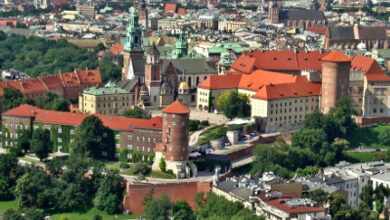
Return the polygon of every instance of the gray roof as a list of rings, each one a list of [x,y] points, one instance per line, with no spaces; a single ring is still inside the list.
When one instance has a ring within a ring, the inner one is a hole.
[[[383,173],[371,176],[371,179],[376,179],[384,181],[388,181],[389,183],[390,179],[390,172],[386,172],[388,173]]]
[[[145,58],[134,58],[130,61],[132,61],[132,63],[135,75],[138,76],[143,76],[145,73],[145,65],[146,61]]]
[[[329,27],[329,35],[331,39],[343,40],[344,39],[348,40],[349,39],[353,39],[355,38],[354,34],[353,27]]]
[[[214,62],[201,58],[186,58],[184,59],[164,60],[162,66],[163,64],[162,69],[165,73],[168,66],[171,61],[174,67],[175,67],[177,75],[178,74],[217,74],[217,71]]]
[[[322,11],[310,10],[306,10],[293,9],[289,10],[284,10],[279,12],[279,20],[325,20],[325,16],[323,12]]]
[[[230,180],[219,182],[217,188],[228,193],[230,193],[243,200],[249,200],[249,196],[251,196],[253,192],[249,189],[245,187],[235,187],[235,184],[238,184]]]
[[[138,81],[137,80],[136,78],[135,78],[131,80],[127,79],[124,79],[116,83],[117,86],[125,90],[130,92],[136,85]]]

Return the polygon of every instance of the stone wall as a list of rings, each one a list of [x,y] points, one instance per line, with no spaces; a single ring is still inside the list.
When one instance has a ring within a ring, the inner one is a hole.
[[[193,199],[197,192],[204,191],[206,194],[211,188],[211,182],[181,182],[179,183],[173,183],[151,184],[138,184],[140,185],[127,184],[126,193],[123,204],[125,210],[129,210],[132,214],[140,214],[145,212],[144,207],[142,203],[145,196],[151,189],[154,189],[154,193],[153,198],[157,198],[165,194],[169,196],[172,202],[175,202],[179,200],[186,200],[193,210],[197,207]]]

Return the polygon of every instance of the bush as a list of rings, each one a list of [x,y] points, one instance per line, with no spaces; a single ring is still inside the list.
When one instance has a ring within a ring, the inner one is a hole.
[[[137,163],[131,166],[131,172],[134,174],[141,174],[145,176],[147,176],[151,171],[151,169],[146,163],[140,162],[138,163]]]
[[[103,220],[102,216],[98,214],[97,214],[93,216],[92,220]]]
[[[166,170],[166,164],[164,158],[161,157],[159,164],[159,167],[161,171],[165,172]]]
[[[120,150],[120,152],[119,161],[123,162],[127,162],[128,160],[127,154],[128,155],[130,151],[127,149],[124,149]]]
[[[176,176],[173,171],[173,170],[170,169],[166,171],[167,172],[164,172],[168,174],[176,177]]]
[[[122,169],[126,169],[130,168],[129,164],[128,164],[125,162],[121,162],[120,165],[121,170]]]
[[[202,129],[202,126],[200,121],[198,120],[189,120],[189,130],[190,132],[195,131]]]
[[[122,202],[118,197],[117,195],[113,194],[109,196],[104,204],[105,207],[105,211],[109,214],[116,214],[122,212],[123,208]]]
[[[204,127],[209,126],[209,121],[205,120],[203,121],[201,121],[201,125],[204,126]]]

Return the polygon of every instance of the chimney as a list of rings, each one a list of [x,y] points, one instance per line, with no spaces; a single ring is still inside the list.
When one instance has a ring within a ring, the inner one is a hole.
[[[75,67],[73,72],[76,73],[77,73],[77,68]]]
[[[86,76],[88,76],[88,66],[86,66]]]

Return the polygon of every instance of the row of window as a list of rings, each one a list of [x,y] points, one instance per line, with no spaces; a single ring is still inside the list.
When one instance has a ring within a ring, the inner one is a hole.
[[[208,93],[206,92],[199,92],[200,96],[208,96]]]
[[[280,116],[279,119],[281,122],[284,118],[284,120],[287,120],[287,116]],[[270,120],[271,122],[273,121],[277,122],[278,121],[278,117],[272,118],[271,116]],[[288,117],[289,120],[293,118],[292,117],[290,114]],[[298,117],[296,114],[294,117],[294,119],[297,119]],[[302,119],[302,115],[299,115],[299,120],[300,119]]]
[[[287,103],[290,107],[292,104],[291,100],[289,103],[286,102],[278,104],[277,102],[275,105],[276,109],[278,106],[282,107],[284,106],[282,105],[287,106]],[[318,101],[318,99],[316,99],[312,98],[312,102],[316,101],[317,103]],[[298,100],[296,99],[295,98],[294,103],[298,103]],[[274,106],[274,104],[272,104],[271,103],[270,108],[273,108]],[[309,102],[309,98],[306,98],[306,102]],[[300,103],[303,103],[303,99],[300,99]]]
[[[143,149],[142,150],[144,153],[146,148],[147,150],[147,152],[151,152],[151,149],[154,153],[155,151],[155,149],[150,147],[145,148],[145,146],[142,146],[142,148],[139,147],[141,146],[136,146],[136,150],[139,151],[141,150],[139,149]],[[129,150],[133,150],[133,146],[132,144],[128,144],[127,147]],[[117,148],[119,148],[118,144],[117,143]]]
[[[14,125],[15,129],[19,129],[17,128],[22,129],[23,129],[23,124],[15,124],[15,125],[11,123],[9,125],[10,129],[12,129]],[[5,128],[8,128],[8,124],[6,123],[4,124]],[[26,125],[24,125],[24,128],[26,129],[29,127]]]
[[[199,100],[200,102],[204,102],[204,103],[208,102],[208,99],[206,99],[200,98]]]
[[[377,95],[385,95],[385,93],[387,89],[385,88],[374,88],[374,94]]]

